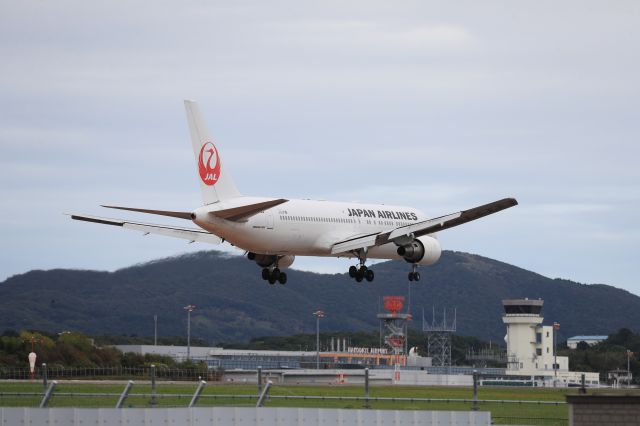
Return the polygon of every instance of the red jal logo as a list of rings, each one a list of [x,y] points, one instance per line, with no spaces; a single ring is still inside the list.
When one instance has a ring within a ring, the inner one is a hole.
[[[199,173],[202,180],[206,185],[211,186],[215,184],[218,180],[220,175],[220,161],[216,147],[212,142],[207,142],[202,145],[198,159]]]

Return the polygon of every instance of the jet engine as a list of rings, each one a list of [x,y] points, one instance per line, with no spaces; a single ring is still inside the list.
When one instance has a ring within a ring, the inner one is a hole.
[[[396,253],[409,263],[414,263],[424,265],[430,265],[436,262],[440,258],[441,252],[441,248],[437,239],[429,236],[422,236],[411,241],[410,243],[399,246]]]
[[[275,265],[277,260],[278,268],[283,269],[288,267],[292,265],[296,257],[292,255],[286,255],[282,256],[276,255],[259,254],[250,252],[246,255],[248,259],[256,262],[260,267],[267,268]]]
[[[284,256],[279,256],[278,264],[279,268],[283,269],[289,267],[294,263],[295,257],[294,255],[286,255]]]

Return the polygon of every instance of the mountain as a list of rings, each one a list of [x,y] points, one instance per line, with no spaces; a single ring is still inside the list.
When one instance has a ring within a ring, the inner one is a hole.
[[[383,295],[407,295],[409,286],[406,276],[410,265],[397,261],[380,263],[373,266],[377,277],[373,283],[357,283],[345,274],[331,275],[289,270],[287,285],[270,285],[261,279],[257,266],[242,257],[223,254],[213,251],[202,252],[163,259],[111,272],[60,269],[44,271],[36,270],[11,277],[0,284],[0,329],[35,329],[57,332],[72,330],[94,334],[153,335],[153,315],[157,313],[159,335],[184,335],[186,331],[186,313],[183,309],[188,303],[198,306],[192,314],[192,336],[205,339],[212,343],[247,341],[250,337],[315,332],[315,319],[311,313],[320,308],[328,314],[321,322],[322,331],[373,330],[379,328],[376,316]],[[411,284],[411,308],[415,318],[412,327],[421,328],[421,307],[431,316],[432,306],[441,312],[444,307],[457,309],[457,333],[502,343],[505,330],[501,320],[502,310],[501,300],[507,298],[541,298],[545,300],[543,311],[546,325],[556,321],[561,324],[560,339],[580,334],[607,334],[624,327],[637,331],[640,323],[640,297],[608,285],[586,285],[559,279],[550,279],[529,271],[481,256],[458,252],[445,251],[437,265],[421,268],[422,281]]]

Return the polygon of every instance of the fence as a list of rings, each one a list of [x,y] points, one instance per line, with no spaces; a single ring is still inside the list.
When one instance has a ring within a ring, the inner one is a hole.
[[[489,411],[493,413],[492,418],[494,424],[564,426],[568,424],[567,416],[531,414],[519,415],[513,414],[501,415],[501,411],[509,413],[517,412],[525,412],[532,407],[567,407],[565,402],[534,401],[490,400],[423,398],[371,397],[304,395],[269,395],[266,404],[275,407],[336,407],[356,409],[368,406],[374,408],[391,409],[399,404],[404,409],[446,411],[457,410],[476,411]],[[182,407],[187,406],[194,398],[195,394],[139,393],[132,393],[127,396],[130,400],[134,400],[133,405],[125,402],[124,407],[137,408],[153,407],[172,408],[179,407],[176,401],[183,400]],[[255,406],[259,400],[259,395],[240,395],[209,394],[199,396],[199,406]],[[72,398],[76,399],[115,400],[123,395],[116,393],[83,393],[53,392],[50,396],[59,402],[63,399]],[[19,396],[35,398],[42,397],[42,393],[13,392],[0,393],[0,402],[2,398]],[[500,410],[499,406],[510,406],[511,410]],[[80,404],[82,406],[86,406],[85,402]],[[66,406],[66,402],[59,405]]]
[[[149,378],[151,373],[151,367],[98,367],[94,368],[74,367],[57,367],[36,367],[34,377],[39,380],[43,379],[45,375],[50,379],[90,379],[94,378],[99,379],[116,379]],[[204,380],[212,382],[221,380],[223,375],[223,370],[189,369],[177,369],[163,368],[159,365],[156,369],[156,378],[160,380],[183,381],[189,381]],[[0,367],[0,380],[27,380],[31,378],[31,374],[28,368],[14,368]]]
[[[491,411],[494,424],[529,424],[555,426],[567,425],[567,404],[563,401],[539,401],[525,400],[479,399],[476,388],[469,398],[438,398],[383,396],[371,396],[367,380],[357,396],[358,387],[344,388],[337,387],[315,388],[316,393],[311,395],[303,394],[310,391],[303,388],[258,385],[254,394],[249,386],[217,385],[210,393],[205,392],[205,382],[201,380],[194,393],[186,393],[187,385],[157,384],[151,368],[151,376],[143,377],[150,380],[150,384],[135,385],[131,382],[118,393],[114,393],[118,385],[105,386],[98,384],[79,385],[64,384],[56,389],[56,381],[51,381],[38,392],[31,386],[15,387],[16,392],[0,392],[0,405],[8,406],[73,407],[118,407],[140,408],[159,407],[166,408],[204,406],[254,406],[324,408],[348,408],[352,409],[369,408],[392,410],[473,411]],[[388,391],[397,394],[396,389]]]

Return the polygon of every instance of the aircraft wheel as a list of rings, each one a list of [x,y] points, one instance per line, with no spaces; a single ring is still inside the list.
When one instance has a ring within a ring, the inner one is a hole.
[[[372,270],[368,269],[365,273],[365,277],[368,282],[372,282],[374,279],[374,273]]]
[[[364,278],[364,273],[363,275],[362,271],[358,271],[355,277],[355,280],[358,282],[362,282],[362,281]]]
[[[262,271],[262,279],[264,280],[268,280],[269,278],[270,273],[268,268],[263,268]]]
[[[272,276],[273,276],[275,280],[278,280],[281,273],[280,269],[276,267],[277,268],[274,268],[272,272]]]
[[[364,265],[361,265],[359,271],[364,274],[369,269],[365,266],[367,265],[362,264]]]
[[[281,285],[282,285],[286,284],[287,280],[287,276],[286,273],[283,272],[279,274],[278,280]]]
[[[276,281],[276,277],[275,279],[273,275],[269,276],[268,280],[269,284],[274,285]]]
[[[420,274],[419,272],[415,272],[414,275],[414,280],[417,281],[415,282],[420,281]]]
[[[350,266],[349,271],[349,275],[351,278],[355,278],[356,275],[358,270],[355,266]]]
[[[414,279],[414,274],[415,273],[411,272],[408,275],[408,279],[409,281],[413,281]]]

